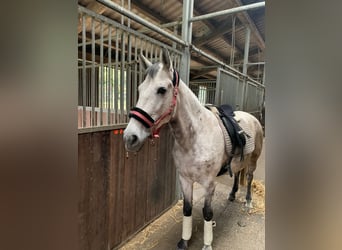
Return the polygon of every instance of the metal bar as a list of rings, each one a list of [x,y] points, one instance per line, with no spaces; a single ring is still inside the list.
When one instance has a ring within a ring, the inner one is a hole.
[[[135,37],[135,42],[134,49],[135,47],[134,58],[135,62],[134,64],[134,68],[133,83],[132,81],[133,87],[132,85],[133,92],[133,96],[132,105],[130,106],[134,107],[136,103],[137,99],[137,78],[138,74],[137,70],[137,63],[138,57],[137,59],[138,53],[137,42],[138,38],[137,36],[133,36]]]
[[[152,63],[154,59],[153,56],[154,54],[153,51],[154,53],[153,49],[153,45],[154,44],[150,43],[150,60]]]
[[[177,26],[174,26],[174,27],[173,33],[176,37],[178,32]],[[173,41],[172,46],[175,50],[177,45],[175,42],[174,43]]]
[[[148,21],[142,18],[130,11],[109,0],[95,0],[98,2],[113,10],[114,10],[127,17],[143,25],[160,34],[170,39],[171,40],[176,42],[182,45],[187,46],[188,44],[184,42],[184,41],[173,35],[169,33]]]
[[[91,25],[92,32],[91,30],[92,38],[92,43],[91,47],[92,49],[92,60],[91,77],[91,108],[92,106],[91,115],[91,126],[95,126],[95,63],[95,23],[94,18],[92,18]]]
[[[220,86],[221,76],[221,71],[219,67],[217,70],[216,86],[215,96],[215,100],[214,104],[217,105],[221,104],[219,102],[220,89],[222,87]]]
[[[103,123],[103,88],[104,84],[103,77],[104,73],[103,62],[103,33],[104,29],[103,26],[103,22],[101,22],[100,25],[100,62],[100,76],[99,80],[100,94],[100,124],[102,127]]]
[[[120,71],[120,122],[122,122],[124,121],[123,117],[124,113],[124,98],[125,78],[125,73],[124,69],[125,63],[124,64],[125,58],[125,34],[126,33],[122,32],[121,37],[121,55],[120,62],[121,60]]]
[[[143,73],[143,70],[140,62],[139,65],[139,85],[143,80],[143,75],[142,77]],[[140,53],[143,53],[143,45],[144,41],[141,37],[140,39]]]
[[[249,54],[250,37],[250,30],[247,26],[246,28],[245,37],[245,44],[244,53],[243,70],[243,74],[246,75],[247,75],[247,66]]]
[[[131,61],[132,53],[132,45],[131,36],[129,33],[127,38],[128,40],[128,61],[126,73],[127,78],[126,87],[126,105],[125,120],[127,123],[128,119],[128,113],[130,108],[131,96],[131,88],[132,84],[131,79],[131,70],[132,64],[131,66],[132,59]]]
[[[107,80],[107,106],[108,104],[107,111],[107,125],[111,124],[110,123],[110,119],[111,101],[111,63],[111,48],[112,48],[111,44],[112,38],[111,39],[112,28],[110,25],[108,28],[108,42],[109,46],[108,51],[108,64],[107,71],[108,69]]]
[[[265,6],[265,2],[258,2],[260,3],[255,3],[247,5],[241,6],[234,8],[229,9],[221,11],[219,11],[207,14],[194,17],[189,20],[191,22],[199,21],[215,17],[223,15],[227,15],[240,12],[243,11],[250,10],[258,8],[263,7]],[[98,1],[100,0],[96,0]],[[103,1],[105,0],[101,0]]]
[[[86,8],[79,5],[78,8],[79,12],[80,12],[96,19],[104,22],[108,24],[118,28],[123,31],[125,31],[131,34],[133,34],[142,38],[147,41],[149,41],[161,47],[167,47],[169,50],[174,52],[175,53],[180,54],[180,52],[167,45],[166,44],[154,39],[150,37],[140,33],[132,29],[122,25],[119,23],[111,19],[104,16],[98,14]]]
[[[84,14],[82,17],[82,40],[83,44],[82,49],[82,86],[83,96],[82,100],[83,104],[83,116],[82,118],[83,122],[82,127],[86,127],[86,47],[85,43],[86,39],[86,17]]]
[[[131,0],[128,0],[128,10],[131,11]],[[130,21],[131,21],[128,17],[127,22],[127,27],[130,28]]]
[[[183,21],[182,26],[182,40],[187,44],[191,44],[192,34],[192,23],[188,21],[192,18],[193,14],[193,9],[194,1],[192,0],[188,0],[190,1],[184,1],[183,4],[183,8],[182,17]],[[183,50],[182,57],[180,73],[180,76],[187,85],[189,84],[190,74],[190,64],[191,58],[190,51],[189,47],[185,47]]]
[[[118,78],[119,70],[118,72],[119,62],[119,35],[118,28],[116,28],[116,33],[115,52],[115,71],[114,88],[115,92],[114,93],[114,115],[115,123],[118,123],[119,121],[118,102],[119,104],[119,85]]]
[[[192,45],[191,48],[194,51],[204,56],[210,60],[216,63],[221,66],[222,66],[240,75],[242,75],[244,74],[239,71],[228,65],[214,57],[200,49],[199,50],[196,46]]]
[[[124,25],[124,17],[125,16],[121,15],[121,24]],[[124,0],[121,0],[121,5],[123,9],[124,7]]]

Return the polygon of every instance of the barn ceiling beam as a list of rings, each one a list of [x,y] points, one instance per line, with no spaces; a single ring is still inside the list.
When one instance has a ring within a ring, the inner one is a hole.
[[[225,34],[233,32],[231,28],[227,28],[228,25],[231,25],[231,21],[227,20],[216,29],[201,37],[194,39],[193,43],[198,46],[200,46],[217,38],[224,35]],[[241,26],[236,28],[236,32],[240,31],[241,30],[245,28]]]
[[[210,30],[215,30],[218,25],[217,23],[211,20],[206,19],[201,21],[208,26]],[[168,26],[178,25],[182,24],[182,20],[178,21],[175,21],[171,23],[164,24],[164,27],[170,27]],[[193,14],[197,16],[202,15],[200,14],[204,12],[194,6],[193,10]],[[224,37],[223,36],[223,40],[227,43],[229,47],[232,47],[229,39],[228,39]],[[237,52],[241,53],[242,51],[241,49],[236,47],[237,51]],[[182,4],[183,4],[183,0],[177,0]],[[215,52],[213,52],[216,56],[220,55]]]
[[[166,23],[171,21],[169,20],[163,16],[154,11],[150,8],[149,8],[144,4],[141,1],[137,0],[131,0],[131,3],[141,10],[145,13],[149,15],[152,19],[159,20],[161,24],[162,23]]]
[[[251,32],[259,46],[261,50],[264,50],[265,48],[265,42],[260,33],[254,22],[249,15],[247,11],[243,11],[238,14],[237,15],[240,21],[246,25],[251,29]],[[239,6],[243,5],[242,4],[241,0],[235,0],[236,4]]]
[[[261,2],[252,4],[247,5],[243,5],[238,7],[215,12],[194,17],[189,20],[191,22],[200,21],[211,18],[223,15],[228,15],[236,13],[243,11],[259,8],[265,6],[265,2]]]

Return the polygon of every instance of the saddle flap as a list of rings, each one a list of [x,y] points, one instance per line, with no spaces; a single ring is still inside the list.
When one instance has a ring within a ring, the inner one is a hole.
[[[232,146],[232,154],[234,154],[236,149],[240,149],[241,153],[241,159],[243,159],[243,149],[246,143],[246,139],[244,131],[239,125],[237,121],[234,118],[235,114],[233,108],[229,105],[226,104],[219,107],[218,108],[220,115],[219,115],[228,133],[231,140]]]

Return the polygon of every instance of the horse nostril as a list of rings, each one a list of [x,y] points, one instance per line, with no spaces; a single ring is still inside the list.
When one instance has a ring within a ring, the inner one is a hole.
[[[139,138],[135,135],[131,135],[129,138],[129,143],[132,145],[136,143],[138,139]]]

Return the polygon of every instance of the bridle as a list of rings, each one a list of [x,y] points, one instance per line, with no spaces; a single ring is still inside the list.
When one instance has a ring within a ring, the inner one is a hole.
[[[168,109],[155,121],[148,113],[141,109],[137,107],[133,107],[130,111],[129,114],[129,118],[134,118],[140,122],[141,122],[143,126],[149,129],[151,129],[151,138],[155,138],[159,137],[159,132],[162,126],[158,127],[159,124],[169,116],[171,117],[170,118],[168,122],[171,120],[172,116],[170,116],[172,114],[176,105],[177,101],[178,90],[179,84],[179,75],[178,73],[175,69],[173,72],[173,77],[172,82],[174,87],[173,90],[173,97],[170,105]]]

